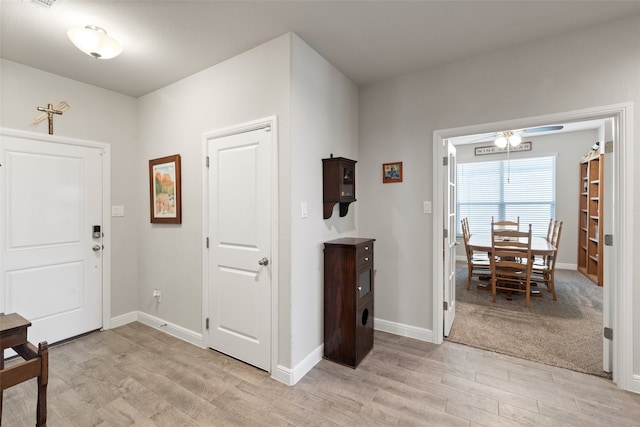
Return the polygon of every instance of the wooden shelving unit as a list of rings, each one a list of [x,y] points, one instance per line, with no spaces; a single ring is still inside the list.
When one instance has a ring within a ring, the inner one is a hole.
[[[603,194],[604,162],[603,153],[596,157],[580,163],[580,189],[578,229],[578,270],[599,286],[603,286],[603,262],[602,258],[603,248],[603,208],[602,204],[604,199]]]

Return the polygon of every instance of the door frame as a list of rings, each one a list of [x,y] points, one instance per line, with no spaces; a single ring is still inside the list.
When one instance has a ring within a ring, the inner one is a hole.
[[[443,304],[441,304],[443,311],[443,337],[446,331],[448,336],[455,318],[456,300],[456,281],[455,256],[456,248],[458,244],[454,225],[454,230],[449,229],[446,237],[443,236],[444,257],[443,262]],[[450,227],[451,214],[452,206],[449,199],[451,197],[457,200],[457,181],[453,174],[457,174],[457,150],[455,146],[448,141],[444,140],[443,155],[443,162],[445,157],[450,160],[453,158],[453,162],[449,161],[444,166],[442,170],[443,174],[443,192],[445,191],[444,186],[447,186],[446,193],[442,196],[447,198],[446,202],[443,198],[443,227]],[[445,301],[445,287],[454,298],[446,298],[450,301]],[[457,206],[454,203],[453,213],[457,217]],[[449,303],[446,311],[444,308],[444,303]]]
[[[519,129],[558,123],[611,118],[615,119],[614,134],[619,143],[614,149],[613,156],[614,169],[612,173],[615,205],[610,208],[613,221],[613,232],[615,245],[610,249],[614,259],[605,260],[605,269],[609,269],[610,283],[618,284],[610,288],[611,306],[619,308],[613,311],[613,327],[615,338],[612,343],[613,382],[623,389],[640,393],[640,377],[634,379],[633,370],[633,271],[634,267],[633,252],[633,238],[634,234],[633,211],[633,103],[617,104],[533,117],[453,128],[434,130],[433,135],[433,186],[434,214],[433,229],[434,243],[432,251],[433,261],[433,335],[433,342],[439,344],[443,342],[443,300],[442,287],[444,258],[440,249],[443,238],[444,221],[442,216],[444,199],[442,174],[443,140],[453,137],[479,133],[497,132],[506,129]]]
[[[209,184],[207,163],[209,154],[207,145],[210,140],[270,127],[271,131],[270,155],[271,163],[269,167],[271,175],[271,196],[270,200],[271,220],[270,268],[271,274],[271,285],[270,296],[271,304],[270,353],[271,357],[269,373],[273,374],[277,371],[278,361],[278,319],[279,271],[278,240],[279,234],[278,219],[279,206],[278,181],[278,128],[277,115],[267,117],[203,133],[202,140],[202,166],[203,170],[202,179],[202,227],[203,231],[202,248],[202,326],[203,345],[208,348],[208,331],[206,325],[206,321],[209,311],[209,262],[207,240],[210,234],[209,221]]]
[[[24,131],[15,129],[5,128],[0,128],[0,135],[4,135],[17,138],[26,139],[48,143],[78,146],[92,148],[96,148],[102,150],[102,226],[104,235],[102,241],[103,247],[102,253],[102,330],[110,329],[111,323],[111,234],[110,199],[110,181],[111,147],[109,144],[92,141]],[[0,227],[0,242],[4,242],[2,234],[2,227]],[[0,200],[0,212],[3,208],[4,201]]]

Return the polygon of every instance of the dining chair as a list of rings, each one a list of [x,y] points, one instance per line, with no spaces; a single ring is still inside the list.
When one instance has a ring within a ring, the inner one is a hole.
[[[515,292],[525,292],[525,308],[530,306],[530,295],[532,266],[531,257],[531,223],[526,232],[507,228],[498,228],[492,223],[492,250],[490,258],[491,274],[492,300],[496,302],[497,291],[502,290],[508,293]]]
[[[484,252],[476,251],[469,245],[469,239],[471,235],[467,218],[463,218],[461,222],[467,260],[468,273],[467,288],[469,291],[471,284],[471,279],[474,275],[479,278],[483,276],[488,277],[490,276],[490,263],[488,253]]]
[[[498,228],[506,228],[518,230],[520,225],[519,216],[518,216],[516,221],[503,220],[499,221],[495,221],[493,215],[492,218],[492,226],[495,226],[494,225]]]
[[[550,242],[555,248],[554,253],[543,258],[544,263],[534,262],[532,266],[532,280],[542,281],[546,285],[547,289],[552,295],[554,301],[557,300],[554,277],[556,263],[560,238],[562,229],[563,221],[555,221]]]
[[[548,242],[552,243],[552,239],[556,226],[557,228],[558,221],[550,218],[546,236],[545,238]],[[541,266],[545,265],[547,261],[547,256],[533,255],[532,257],[534,264],[534,269],[536,265]]]
[[[546,236],[546,240],[550,242],[551,242],[552,234],[555,226],[557,226],[557,219],[555,222],[553,218],[550,218],[547,232]]]

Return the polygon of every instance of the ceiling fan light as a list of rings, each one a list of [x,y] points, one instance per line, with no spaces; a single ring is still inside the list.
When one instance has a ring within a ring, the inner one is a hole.
[[[494,141],[495,145],[500,148],[505,148],[507,145],[507,139],[505,136],[501,135]]]
[[[508,140],[511,146],[515,147],[519,145],[522,141],[522,138],[520,134],[516,133],[515,133],[510,136],[509,136]]]
[[[83,52],[97,59],[109,59],[115,57],[121,53],[123,49],[122,45],[118,41],[107,35],[106,31],[99,27],[88,25],[83,28],[74,28],[69,30],[67,34],[72,43]]]

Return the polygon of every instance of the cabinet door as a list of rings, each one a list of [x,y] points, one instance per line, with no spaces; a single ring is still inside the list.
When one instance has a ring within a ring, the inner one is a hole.
[[[355,197],[355,170],[354,166],[351,162],[343,161],[340,165],[341,176],[340,185],[340,201],[353,201]]]

